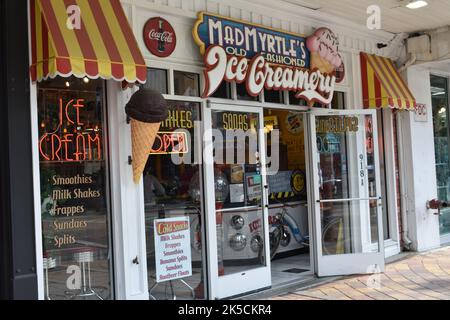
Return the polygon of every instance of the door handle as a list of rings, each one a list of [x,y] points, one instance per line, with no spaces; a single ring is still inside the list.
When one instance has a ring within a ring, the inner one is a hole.
[[[139,265],[139,259],[137,255],[133,260],[132,259],[133,264]]]

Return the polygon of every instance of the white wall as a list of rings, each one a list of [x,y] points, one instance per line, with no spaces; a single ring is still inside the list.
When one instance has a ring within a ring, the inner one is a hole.
[[[439,225],[439,218],[435,215],[433,210],[427,210],[426,206],[426,202],[437,197],[436,173],[435,168],[435,158],[431,96],[430,81],[430,72],[428,69],[418,66],[408,68],[406,77],[408,84],[418,103],[422,103],[427,105],[428,113],[428,122],[417,122],[415,121],[413,112],[400,112],[401,126],[402,136],[400,141],[403,159],[402,165],[405,175],[404,186],[407,191],[403,195],[403,205],[406,205],[409,234],[409,238],[413,241],[412,249],[419,251],[423,251],[435,248],[440,246]]]
[[[193,42],[192,30],[199,11],[206,11],[271,27],[308,36],[312,34],[315,28],[322,27],[329,27],[339,36],[342,52],[358,52],[362,51],[373,54],[384,55],[385,50],[376,48],[379,42],[388,43],[395,35],[379,30],[369,31],[366,26],[358,25],[334,16],[293,5],[286,2],[266,0],[251,1],[237,0],[137,0],[121,0],[123,7],[133,29],[142,52],[148,64],[157,67],[159,63],[179,65],[187,64],[202,67],[203,65],[198,46]],[[159,16],[167,19],[173,26],[177,35],[177,48],[170,58],[159,58],[152,56],[145,46],[142,36],[142,31],[145,23],[149,18]]]

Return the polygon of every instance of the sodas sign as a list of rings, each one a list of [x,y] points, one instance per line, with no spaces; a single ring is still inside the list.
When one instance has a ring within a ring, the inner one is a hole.
[[[150,52],[154,55],[158,57],[169,57],[174,51],[176,47],[176,35],[174,30],[170,23],[166,20],[157,16],[156,18],[152,18],[147,21],[144,27],[144,41],[146,46]]]

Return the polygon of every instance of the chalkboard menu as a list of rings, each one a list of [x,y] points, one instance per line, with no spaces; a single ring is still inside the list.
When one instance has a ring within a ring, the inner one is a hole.
[[[42,224],[45,279],[48,299],[64,299],[89,298],[102,299],[111,298],[111,287],[109,225],[110,210],[109,206],[107,153],[103,81],[71,78],[67,80],[49,80],[38,87],[39,140]]]

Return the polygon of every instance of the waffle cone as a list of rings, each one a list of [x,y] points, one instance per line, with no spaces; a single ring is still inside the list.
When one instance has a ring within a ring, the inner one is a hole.
[[[142,175],[146,165],[151,149],[153,146],[157,135],[160,128],[160,123],[146,123],[131,119],[132,152],[133,179],[135,183],[138,183]]]
[[[330,74],[334,72],[335,71],[335,67],[330,63],[321,57],[318,52],[315,52],[311,53],[311,69],[317,68],[317,69],[321,71],[322,74]]]

